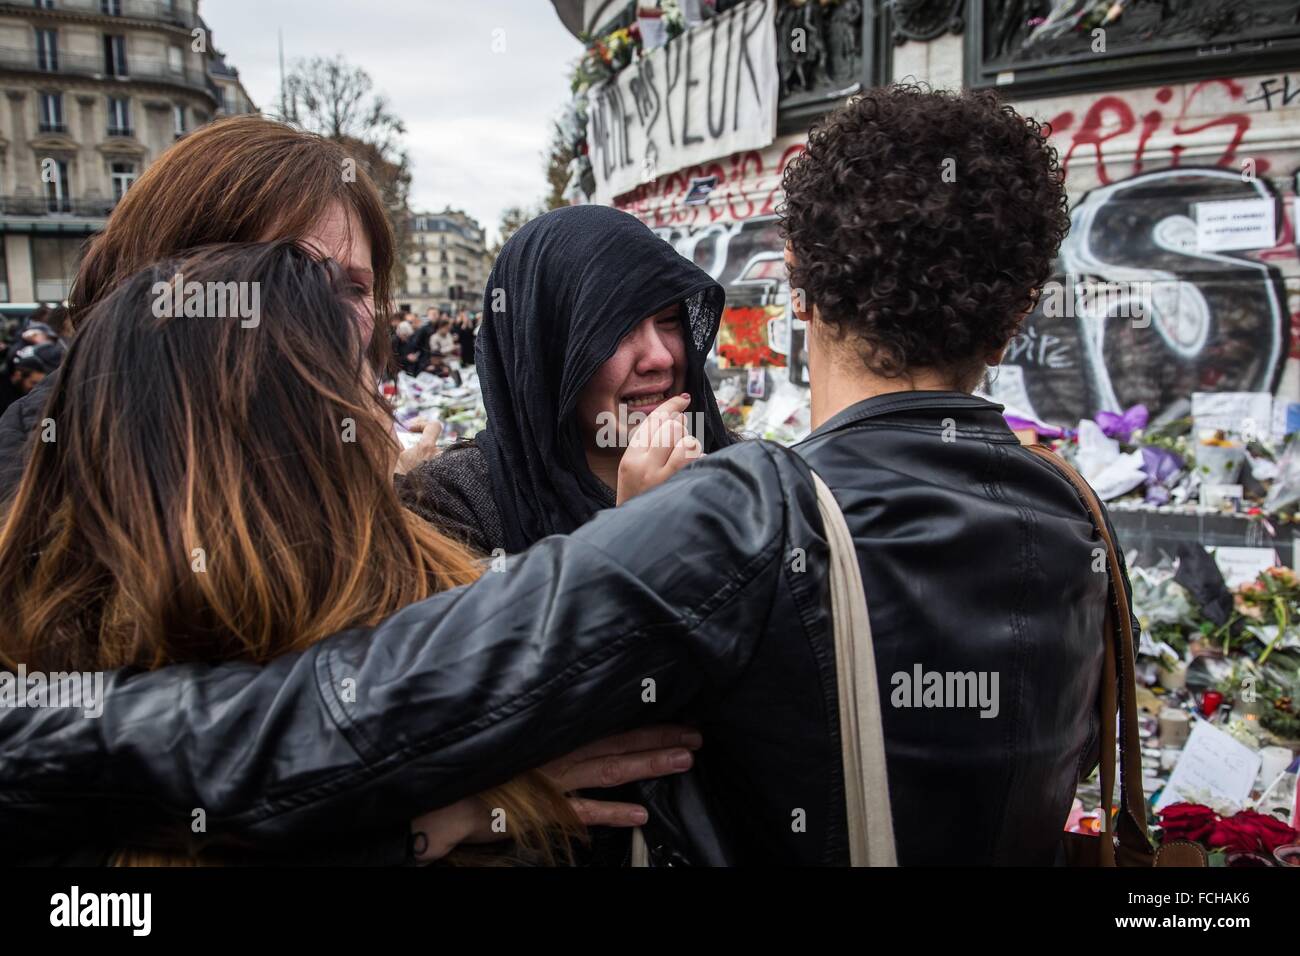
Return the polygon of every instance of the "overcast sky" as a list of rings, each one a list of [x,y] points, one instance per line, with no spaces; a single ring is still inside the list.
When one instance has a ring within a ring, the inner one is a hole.
[[[569,98],[568,72],[583,48],[562,26],[549,0],[204,0],[199,9],[213,31],[216,46],[238,70],[256,106],[269,113],[277,106],[279,83],[277,31],[283,30],[286,66],[301,58],[340,53],[373,76],[376,90],[385,94],[408,128],[406,142],[413,173],[411,204],[418,211],[438,211],[448,205],[468,211],[494,236],[503,208],[537,202],[546,191],[542,153],[549,139],[550,122]],[[495,30],[502,30],[505,52],[493,53]]]

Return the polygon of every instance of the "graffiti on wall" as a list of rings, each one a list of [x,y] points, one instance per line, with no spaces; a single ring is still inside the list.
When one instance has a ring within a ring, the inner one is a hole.
[[[1275,196],[1266,178],[1280,182],[1294,155],[1295,118],[1300,107],[1300,74],[1225,78],[1029,103],[1030,112],[1048,120],[1071,187],[1074,225],[1060,257],[1058,281],[1069,275],[1107,282],[1137,281],[1149,284],[1151,324],[1128,322],[1103,308],[1074,309],[1068,319],[1046,317],[1040,307],[1011,347],[1003,386],[1031,413],[1066,424],[1103,408],[1122,408],[1142,400],[1157,414],[1175,415],[1192,390],[1267,389],[1275,386],[1291,345],[1300,351],[1300,280],[1290,194]],[[764,150],[739,153],[666,176],[622,198],[621,206],[639,217],[725,286],[731,310],[784,301],[783,245],[778,226],[781,174],[803,145],[791,137]],[[1204,200],[1281,197],[1278,242],[1271,248],[1235,253],[1197,253],[1195,235],[1195,204]],[[684,202],[700,179],[714,180],[706,202],[697,205]],[[765,361],[752,341],[736,361]],[[793,335],[789,344],[793,361],[803,336]],[[738,328],[753,316],[736,313]]]
[[[1072,228],[1061,250],[1055,282],[1076,296],[1092,282],[1143,290],[1139,309],[1113,296],[1090,304],[1077,301],[1067,316],[1047,314],[1047,298],[1041,301],[1009,348],[1004,363],[1020,370],[993,391],[998,398],[1053,423],[1070,423],[1099,409],[1120,410],[1141,402],[1159,419],[1186,415],[1193,391],[1273,391],[1285,361],[1290,334],[1285,286],[1276,267],[1245,252],[1198,252],[1194,206],[1203,201],[1276,198],[1263,180],[1247,180],[1230,170],[1183,168],[1147,172],[1097,188],[1083,196],[1072,212]]]

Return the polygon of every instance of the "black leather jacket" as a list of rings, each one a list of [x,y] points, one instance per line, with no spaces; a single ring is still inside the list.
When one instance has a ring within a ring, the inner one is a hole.
[[[793,450],[753,441],[707,456],[658,489],[597,517],[573,535],[546,539],[480,581],[405,609],[372,630],[353,630],[266,665],[188,665],[107,675],[105,712],[99,720],[61,709],[0,710],[0,846],[46,848],[60,841],[183,841],[196,848],[253,846],[285,852],[342,831],[396,845],[407,819],[504,781],[595,738],[636,725],[688,717],[706,737],[694,772],[644,786],[651,809],[650,841],[663,862],[847,863],[835,676],[825,573],[826,549],[808,467],[832,487],[857,542],[874,634],[899,861],[904,864],[1045,864],[1053,862],[1077,779],[1095,763],[1106,576],[1093,572],[1094,529],[1072,486],[1019,446],[994,405],[961,393],[910,392],[869,399],[841,412]],[[900,691],[918,673],[981,675],[998,692],[986,706]],[[195,809],[206,813],[206,833],[191,832]]]

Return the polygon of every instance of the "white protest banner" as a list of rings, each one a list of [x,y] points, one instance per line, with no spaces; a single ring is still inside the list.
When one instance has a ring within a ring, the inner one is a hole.
[[[595,200],[606,204],[641,184],[680,169],[743,150],[763,148],[775,140],[778,87],[774,12],[776,0],[751,0],[709,20],[638,59],[613,78],[589,90],[588,127],[589,153],[597,184]]]

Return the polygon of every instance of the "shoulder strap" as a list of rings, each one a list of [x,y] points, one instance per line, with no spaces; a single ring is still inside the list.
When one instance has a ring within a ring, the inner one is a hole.
[[[830,553],[830,584],[850,858],[851,866],[897,866],[887,775],[884,740],[872,636],[856,549],[840,507],[826,483],[814,471],[813,478]]]
[[[1151,865],[1154,855],[1147,833],[1137,722],[1134,636],[1130,604],[1116,546],[1110,534],[1104,511],[1094,491],[1074,468],[1045,446],[1033,445],[1026,448],[1057,471],[1073,485],[1089,513],[1092,522],[1106,549],[1110,597],[1104,624],[1105,659],[1101,687],[1100,775],[1103,823],[1107,830],[1101,844],[1101,865]],[[1116,752],[1116,712],[1119,719],[1119,770],[1121,806],[1114,835],[1110,831]],[[1113,839],[1118,835],[1118,850]]]

